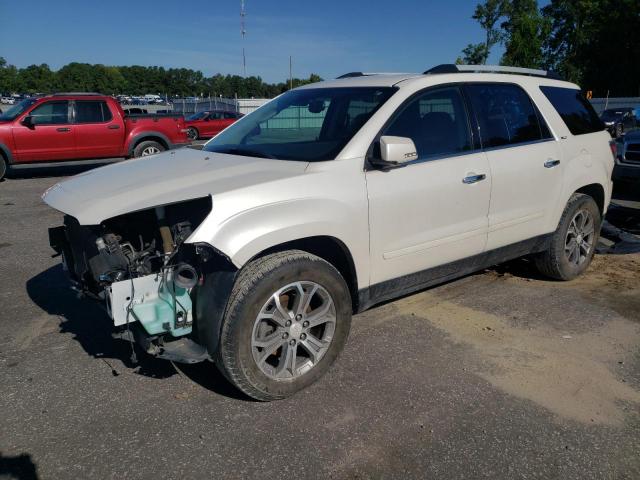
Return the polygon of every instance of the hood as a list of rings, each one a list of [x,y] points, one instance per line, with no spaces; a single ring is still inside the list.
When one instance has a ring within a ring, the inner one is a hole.
[[[627,142],[632,141],[636,142],[640,140],[640,130],[634,130],[627,132],[624,136],[623,141]]]
[[[103,167],[83,173],[53,185],[43,195],[43,200],[52,207],[77,219],[80,223],[85,225],[98,224],[106,219],[123,214],[158,206],[221,193],[302,174],[307,166],[307,162],[273,160],[215,153],[186,148],[155,155],[129,160]]]

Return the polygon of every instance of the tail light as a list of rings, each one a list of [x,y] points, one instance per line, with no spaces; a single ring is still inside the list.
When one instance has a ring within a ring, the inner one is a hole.
[[[617,159],[618,153],[617,142],[613,140],[609,141],[609,143],[612,155],[615,161]]]

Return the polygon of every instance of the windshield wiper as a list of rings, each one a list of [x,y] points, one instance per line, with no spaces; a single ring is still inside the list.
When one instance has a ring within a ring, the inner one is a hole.
[[[216,152],[220,153],[236,155],[256,157],[261,158],[276,159],[276,157],[272,155],[262,152],[248,149],[234,148],[227,149],[223,149]]]

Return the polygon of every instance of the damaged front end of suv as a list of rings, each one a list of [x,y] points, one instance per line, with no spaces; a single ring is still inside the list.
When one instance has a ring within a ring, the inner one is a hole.
[[[62,255],[63,267],[69,275],[73,288],[80,295],[89,297],[104,303],[107,311],[118,331],[114,336],[137,343],[148,353],[158,357],[185,363],[193,363],[211,358],[206,346],[206,332],[197,333],[195,324],[195,290],[202,287],[208,274],[215,271],[228,270],[230,264],[221,254],[208,244],[186,242],[213,209],[211,195],[171,204],[158,206],[109,218],[96,225],[81,225],[75,217],[65,214],[64,225],[49,229],[50,244],[57,253]]]

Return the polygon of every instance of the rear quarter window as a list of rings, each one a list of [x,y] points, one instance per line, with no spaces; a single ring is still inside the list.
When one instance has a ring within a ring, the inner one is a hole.
[[[604,125],[589,102],[583,96],[579,90],[575,89],[559,87],[541,86],[540,89],[559,114],[572,134],[577,135],[592,133],[604,130]]]

